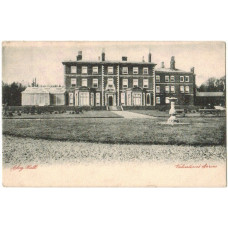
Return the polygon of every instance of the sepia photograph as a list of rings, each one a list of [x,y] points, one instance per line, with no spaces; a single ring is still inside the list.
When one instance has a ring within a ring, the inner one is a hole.
[[[226,93],[225,42],[207,41],[195,42],[135,42],[120,41],[100,42],[91,41],[33,42],[7,41],[2,43],[2,131],[3,185],[9,187],[151,187],[226,187]]]

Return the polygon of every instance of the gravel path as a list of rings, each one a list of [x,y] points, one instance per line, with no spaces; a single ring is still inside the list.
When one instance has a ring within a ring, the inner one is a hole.
[[[127,111],[110,111],[113,113],[123,117],[126,118],[130,119],[135,118],[154,118],[152,119],[157,118],[152,116],[151,116],[138,113],[131,112]]]
[[[119,162],[124,161],[147,161],[174,162],[194,161],[198,162],[211,161],[225,161],[226,157],[226,148],[222,146],[208,146],[202,147],[186,146],[164,145],[131,145],[109,144],[86,143],[54,141],[45,140],[41,139],[21,138],[10,136],[3,136],[3,161],[4,165],[27,164],[49,164],[66,162],[71,163],[106,161],[115,161]]]

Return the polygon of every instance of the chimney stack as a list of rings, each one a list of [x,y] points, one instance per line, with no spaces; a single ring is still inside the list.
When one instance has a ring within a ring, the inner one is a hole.
[[[127,61],[127,56],[122,56],[122,61]]]
[[[102,61],[105,61],[105,53],[103,48],[102,51]]]
[[[100,61],[100,56],[98,56],[98,61]]]
[[[164,62],[161,62],[161,68],[165,68]]]
[[[173,69],[174,71],[175,67],[175,56],[172,56],[171,58],[170,65],[170,69]]]
[[[78,51],[77,60],[78,61],[82,60],[82,51]]]
[[[148,58],[148,62],[150,62],[151,64],[152,56],[150,52],[149,51]]]
[[[145,62],[144,57],[143,55],[142,60],[142,62]]]
[[[194,69],[196,68],[192,67],[191,70],[191,71],[194,75]]]

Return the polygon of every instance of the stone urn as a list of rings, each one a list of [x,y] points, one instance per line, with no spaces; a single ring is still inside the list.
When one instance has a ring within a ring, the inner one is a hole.
[[[167,122],[168,124],[172,124],[179,123],[179,122],[176,117],[175,103],[177,99],[178,98],[172,97],[170,98],[168,98],[171,104],[171,107],[169,112],[170,116],[170,117]]]

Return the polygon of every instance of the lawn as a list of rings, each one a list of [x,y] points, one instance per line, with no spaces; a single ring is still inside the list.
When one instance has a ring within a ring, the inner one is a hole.
[[[64,141],[75,141],[111,143],[128,144],[159,144],[182,145],[225,145],[226,122],[225,117],[215,117],[211,118],[195,117],[190,117],[180,118],[181,122],[189,123],[189,125],[176,125],[172,126],[159,124],[167,121],[167,117],[159,117],[154,119],[137,119],[111,118],[79,118],[45,119],[3,119],[3,134],[14,136],[35,138]]]

